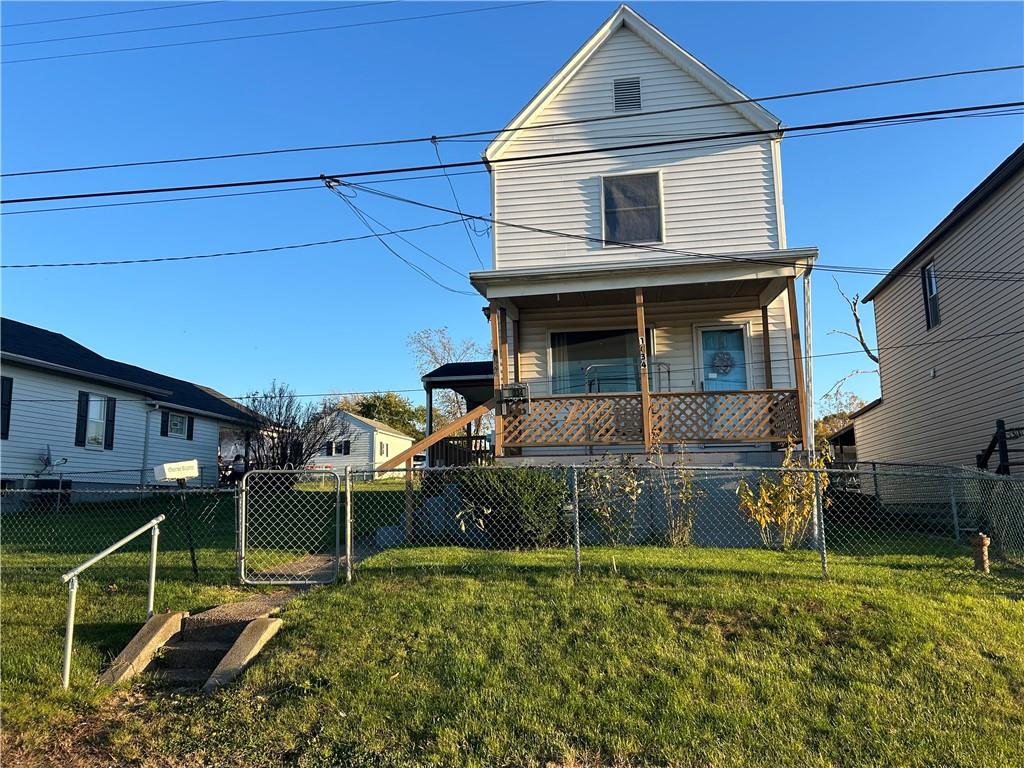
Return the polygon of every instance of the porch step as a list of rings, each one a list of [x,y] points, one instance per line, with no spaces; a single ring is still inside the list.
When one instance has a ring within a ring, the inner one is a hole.
[[[197,689],[202,687],[207,681],[210,675],[210,670],[192,669],[164,669],[153,671],[153,678],[158,684],[168,687]]]

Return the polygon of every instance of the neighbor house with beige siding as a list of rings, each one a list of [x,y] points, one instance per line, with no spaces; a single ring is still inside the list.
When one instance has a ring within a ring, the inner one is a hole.
[[[485,151],[493,198],[492,268],[470,274],[472,284],[487,301],[494,359],[483,379],[478,369],[451,371],[450,387],[479,404],[481,386],[489,386],[495,411],[494,453],[504,461],[542,461],[611,451],[711,453],[768,462],[789,438],[804,443],[810,419],[797,313],[797,281],[808,277],[818,249],[787,246],[781,179],[781,122],[626,6],[620,6],[514,118]],[[446,385],[440,369],[423,377],[429,391]]]
[[[882,396],[853,417],[858,459],[936,464],[973,465],[992,437],[997,419],[1010,426],[1024,425],[1024,285],[1019,276],[1024,270],[1024,148],[1023,144],[951,211],[863,300],[874,304]]]

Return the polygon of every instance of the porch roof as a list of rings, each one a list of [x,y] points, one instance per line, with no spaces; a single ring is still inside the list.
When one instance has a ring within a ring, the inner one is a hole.
[[[489,299],[663,286],[734,281],[765,280],[800,276],[818,257],[817,247],[807,247],[702,256],[654,256],[641,262],[614,262],[581,266],[577,264],[470,272],[470,282],[482,295]]]
[[[470,410],[494,397],[493,368],[492,360],[470,361],[444,364],[420,377],[426,390],[449,389],[464,397]]]

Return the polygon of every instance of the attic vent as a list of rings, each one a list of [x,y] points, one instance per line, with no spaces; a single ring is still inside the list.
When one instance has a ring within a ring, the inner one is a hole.
[[[625,78],[614,80],[614,112],[622,112],[637,111],[641,110],[641,87],[639,78]]]

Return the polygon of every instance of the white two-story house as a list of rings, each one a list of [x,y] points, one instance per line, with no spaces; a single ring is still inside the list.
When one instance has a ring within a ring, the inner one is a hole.
[[[494,355],[490,373],[496,398],[494,451],[498,459],[528,461],[619,451],[727,452],[732,460],[764,461],[790,437],[806,445],[810,399],[797,312],[797,281],[808,277],[818,249],[787,245],[781,178],[781,122],[626,6],[621,6],[543,87],[486,149],[493,203],[493,268],[471,274],[471,282],[486,300]],[[448,388],[479,388],[480,382],[457,370]],[[513,384],[528,384],[529,400],[501,401]],[[423,377],[429,391],[449,384],[436,372]],[[809,315],[808,279],[804,279],[805,316]]]

